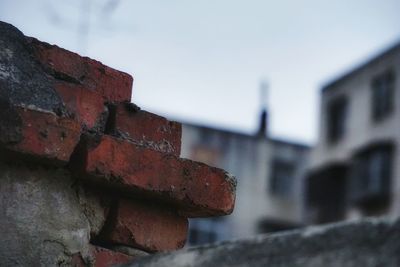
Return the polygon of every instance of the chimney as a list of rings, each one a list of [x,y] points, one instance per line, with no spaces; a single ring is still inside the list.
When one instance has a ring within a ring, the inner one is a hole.
[[[260,96],[261,110],[261,114],[259,120],[259,126],[257,134],[258,137],[267,137],[268,135],[268,116],[267,99],[268,85],[264,80],[260,85]]]

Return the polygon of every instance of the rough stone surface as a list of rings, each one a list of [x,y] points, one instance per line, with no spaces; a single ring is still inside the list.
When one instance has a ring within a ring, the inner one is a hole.
[[[188,222],[187,218],[179,216],[172,210],[149,202],[142,202],[124,199],[120,199],[112,212],[108,228],[103,230],[101,237],[101,241],[108,244],[122,244],[128,246],[134,247],[151,252],[176,250],[183,247],[185,243],[188,230]]]
[[[48,72],[57,79],[73,83],[82,85],[89,90],[95,91],[102,95],[105,102],[115,102],[130,101],[131,99],[133,78],[129,75],[106,66],[95,60],[86,57],[82,57],[75,53],[68,51],[57,46],[41,42],[33,38],[26,38],[32,46],[35,56],[43,65]]]
[[[90,232],[90,225],[83,211],[73,186],[73,182],[66,171],[59,169],[48,170],[35,166],[25,166],[18,161],[13,165],[6,165],[0,163],[0,230],[1,235],[0,242],[0,266],[69,266],[72,254],[80,252],[87,254]]]
[[[182,129],[181,124],[173,121],[169,121],[165,118],[149,112],[144,111],[132,103],[122,103],[109,108],[112,110],[110,113],[112,124],[109,129],[113,135],[129,140],[135,143],[140,144],[158,151],[167,153],[171,153],[177,156],[180,156],[181,145]]]
[[[126,267],[137,267],[141,266],[152,267],[172,266],[181,267],[247,266],[252,267],[260,266],[277,267],[289,266],[294,267],[361,267],[400,267],[400,220],[382,218],[380,219],[369,219],[359,222],[342,223],[311,227],[298,231],[291,231],[280,234],[266,235],[252,239],[225,243],[189,249],[167,254],[160,254],[153,256],[148,256],[138,259],[130,265],[122,265]]]
[[[46,74],[42,67],[32,57],[32,51],[26,40],[24,35],[17,29],[11,25],[0,21],[0,100],[15,105],[20,105],[31,106],[45,110],[54,112],[60,115],[67,113],[62,102],[62,101],[53,87],[54,79]]]
[[[109,136],[102,136],[97,140],[89,138],[80,145],[79,153],[73,156],[73,170],[79,170],[89,176],[94,181],[100,183],[106,183],[134,195],[140,194],[157,198],[176,204],[179,208],[181,215],[192,217],[224,215],[231,213],[234,207],[236,182],[234,178],[221,169],[210,167],[202,163],[184,159],[180,159],[171,154],[162,153],[119,139]]]
[[[104,225],[108,215],[111,204],[111,201],[109,197],[105,192],[96,190],[94,192],[93,188],[89,188],[77,182],[76,186],[76,191],[78,198],[78,200],[82,208],[83,212],[87,219],[89,223],[90,227],[91,240],[95,238],[101,231]]]

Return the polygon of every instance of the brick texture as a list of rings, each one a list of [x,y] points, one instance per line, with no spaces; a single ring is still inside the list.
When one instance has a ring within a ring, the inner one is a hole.
[[[149,252],[166,251],[175,250],[183,247],[186,241],[188,229],[188,222],[187,218],[178,215],[172,210],[150,202],[141,202],[124,199],[121,199],[118,204],[112,212],[113,218],[109,218],[112,222],[101,236],[101,242],[116,244],[121,244],[141,249]]]
[[[72,255],[72,261],[71,265],[74,267],[85,267],[89,266],[94,267],[108,267],[113,266],[119,264],[123,264],[131,261],[134,257],[118,252],[113,251],[108,249],[96,246],[90,246],[89,252],[89,256],[85,258],[79,253]]]
[[[55,88],[57,92],[63,101],[67,108],[69,112],[73,115],[75,119],[79,121],[85,129],[103,129],[105,125],[105,121],[107,110],[104,105],[102,96],[96,92],[88,89],[80,85],[76,84],[59,81],[55,82]]]
[[[173,121],[169,121],[165,118],[152,113],[141,110],[135,105],[131,103],[122,103],[111,108],[112,123],[110,131],[117,136],[130,140],[136,143],[145,145],[161,152],[170,153],[178,156],[180,155],[182,130],[181,124]]]
[[[0,118],[0,141],[4,148],[26,156],[30,156],[39,159],[45,159],[62,164],[66,164],[69,160],[72,153],[80,138],[80,125],[72,119],[59,117],[53,113],[29,108],[19,107],[11,107],[5,104],[0,105],[0,111],[2,115]]]
[[[221,169],[210,167],[204,164],[184,159],[180,159],[171,154],[162,153],[119,139],[109,136],[103,136],[98,140],[93,140],[89,138],[81,144],[81,149],[74,159],[73,170],[78,170],[91,177],[93,181],[102,182],[135,194],[140,194],[157,198],[176,204],[182,214],[192,217],[223,215],[231,213],[234,207],[235,193],[235,180]]]
[[[47,43],[41,42],[33,38],[27,38],[34,50],[36,57],[56,78],[85,86],[85,88],[96,91],[103,96],[105,102],[115,102],[130,101],[131,99],[132,87],[133,80],[131,76],[127,74],[108,67],[97,61],[86,57],[82,57],[77,54]]]
[[[20,31],[5,23],[0,22],[0,46],[7,53],[0,53],[0,59],[4,66],[4,75],[0,75],[0,159],[8,164],[16,158],[18,163],[41,164],[45,165],[42,171],[52,177],[54,166],[70,169],[66,176],[73,175],[73,189],[70,197],[78,198],[80,206],[67,216],[87,218],[87,229],[83,229],[86,234],[80,241],[82,250],[78,251],[66,241],[60,241],[60,249],[67,255],[59,260],[61,264],[69,264],[72,258],[72,266],[91,266],[102,267],[125,263],[143,254],[180,249],[185,245],[188,229],[188,217],[202,217],[226,215],[232,212],[235,200],[235,179],[224,171],[198,162],[180,158],[182,130],[181,124],[142,110],[130,102],[131,98],[133,78],[129,75],[106,66],[97,61],[23,35]],[[65,229],[65,235],[76,235],[73,228]],[[38,218],[35,224],[42,225],[43,218]],[[49,186],[46,190],[53,194],[53,188]],[[44,240],[39,232],[37,240]],[[52,236],[57,241],[57,231]],[[49,218],[54,215],[49,210]]]

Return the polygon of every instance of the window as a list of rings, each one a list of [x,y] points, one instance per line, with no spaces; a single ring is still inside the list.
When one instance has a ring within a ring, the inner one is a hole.
[[[217,218],[201,219],[190,219],[189,224],[189,229],[188,242],[190,246],[197,245],[202,245],[210,243],[214,243],[214,242],[223,240],[227,236],[226,234],[227,224],[226,220],[221,217],[215,217]]]
[[[206,128],[204,128],[200,130],[200,143],[205,144],[210,144],[210,143],[212,140],[212,136],[213,132]]]
[[[315,172],[306,179],[306,186],[307,206],[306,213],[310,221],[314,223],[324,223],[343,220],[345,215],[346,194],[347,188],[346,189],[347,182],[348,166],[345,164],[331,164]]]
[[[345,128],[347,108],[347,100],[345,97],[341,97],[335,99],[328,104],[328,126],[327,136],[329,142],[333,143],[337,141],[342,138],[345,132]]]
[[[217,235],[215,232],[209,231],[204,231],[199,229],[193,228],[195,229],[190,229],[189,234],[189,244],[192,245],[202,245],[206,244],[213,243],[217,240]]]
[[[294,179],[295,169],[293,164],[289,162],[280,160],[274,160],[272,165],[272,169],[270,183],[269,188],[271,193],[281,196],[290,196],[292,192]]]
[[[350,182],[349,199],[352,202],[366,207],[379,202],[385,202],[389,196],[389,185],[391,176],[392,150],[390,145],[381,145],[358,154],[355,158],[352,169]]]
[[[379,121],[383,119],[388,116],[392,112],[394,105],[394,76],[393,72],[389,71],[385,73],[376,77],[372,82],[372,119],[375,121]]]
[[[270,233],[274,232],[290,230],[298,228],[302,226],[302,225],[295,223],[283,220],[267,217],[260,219],[257,224],[257,232],[260,233]]]

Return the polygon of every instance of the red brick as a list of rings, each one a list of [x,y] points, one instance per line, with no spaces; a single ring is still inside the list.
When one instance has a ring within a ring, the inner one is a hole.
[[[98,92],[98,93],[103,96],[105,102],[116,102],[131,101],[132,85],[133,80],[130,75],[108,67],[97,61],[86,57],[82,57],[77,54],[58,47],[58,46],[48,44],[29,37],[28,40],[31,44],[37,58],[46,68],[51,70],[57,79],[58,78],[80,84],[87,88]]]
[[[122,103],[115,106],[111,116],[113,116],[114,123],[112,131],[118,136],[125,138],[139,144],[142,144],[161,152],[171,153],[178,156],[180,155],[182,130],[181,124],[173,121],[168,121],[166,118],[141,110],[135,105],[131,103]]]
[[[88,89],[80,85],[76,84],[59,81],[55,82],[55,88],[59,95],[62,99],[67,108],[83,126],[87,129],[91,129],[97,127],[104,128],[105,121],[104,116],[104,112],[106,112],[102,96],[96,92]]]
[[[107,249],[100,247],[94,246],[90,246],[89,255],[88,259],[86,256],[85,258],[79,253],[72,255],[72,267],[85,267],[89,266],[96,267],[108,267],[113,266],[119,264],[123,264],[127,263],[133,259],[134,257],[118,252]]]
[[[58,163],[63,164],[67,163],[75,147],[79,141],[81,132],[79,123],[71,119],[58,117],[53,113],[30,108],[16,107],[12,107],[1,105],[0,110],[2,114],[1,119],[0,141],[5,149],[27,156],[32,156],[33,158],[51,160]]]
[[[150,196],[174,203],[178,206],[181,214],[192,217],[197,217],[229,214],[233,210],[235,198],[235,180],[223,170],[205,165],[205,164],[179,158],[171,154],[162,153],[119,139],[109,136],[104,136],[94,143],[87,141],[81,144],[81,151],[74,160],[75,164],[73,170],[80,170],[86,173],[92,180],[122,189],[134,195]]]
[[[178,215],[170,209],[153,204],[148,201],[145,203],[131,200],[121,199],[114,211],[110,213],[114,216],[112,225],[101,238],[103,242],[108,243],[121,244],[141,249],[149,252],[168,251],[175,250],[183,247],[186,241],[188,229],[188,219]]]

